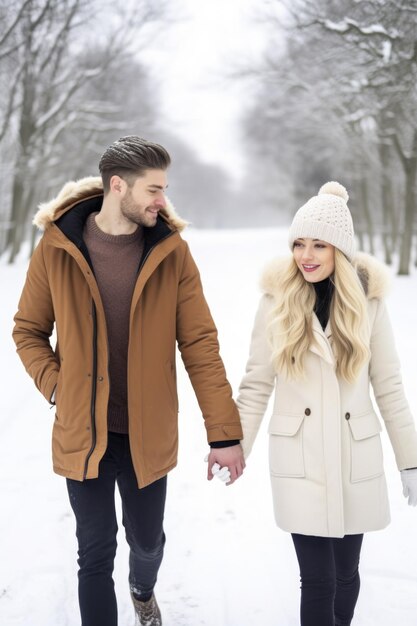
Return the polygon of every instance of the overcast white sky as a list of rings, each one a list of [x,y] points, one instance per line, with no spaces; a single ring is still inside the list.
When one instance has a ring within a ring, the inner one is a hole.
[[[173,14],[179,21],[163,29],[163,33],[150,44],[142,57],[152,65],[152,76],[159,83],[160,109],[166,118],[165,123],[190,144],[197,145],[203,159],[210,162],[219,162],[238,178],[243,169],[244,159],[239,141],[239,123],[241,114],[253,91],[252,85],[225,78],[225,73],[246,62],[255,62],[260,59],[266,42],[268,30],[257,18],[261,2],[255,0],[176,0],[169,5],[176,8]]]

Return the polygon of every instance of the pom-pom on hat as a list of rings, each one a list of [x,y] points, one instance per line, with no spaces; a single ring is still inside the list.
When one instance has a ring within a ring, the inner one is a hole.
[[[333,245],[343,252],[350,261],[353,257],[355,250],[354,233],[352,217],[347,204],[349,197],[345,188],[340,183],[334,181],[324,184],[319,190],[318,195],[313,197],[296,212],[289,232],[289,244],[292,251],[295,239],[302,238],[319,239]]]

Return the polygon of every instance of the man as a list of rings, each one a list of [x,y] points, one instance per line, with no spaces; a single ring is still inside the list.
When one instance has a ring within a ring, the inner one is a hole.
[[[163,521],[167,474],[177,463],[177,420],[178,406],[175,369],[176,342],[198,399],[210,444],[208,479],[213,478],[213,465],[229,468],[231,483],[242,474],[244,463],[239,441],[243,433],[219,352],[216,329],[202,291],[199,274],[186,243],[179,234],[185,225],[165,197],[170,158],[164,147],[131,135],[114,142],[104,153],[99,164],[101,178],[88,178],[66,184],[54,201],[42,206],[33,221],[45,231],[32,257],[15,320],[13,335],[20,358],[40,391],[51,404],[57,404],[53,434],[53,471],[66,477],[70,503],[75,515],[79,560],[79,600],[83,626],[117,626],[117,607],[112,576],[117,530],[114,495],[116,481],[121,495],[126,538],[130,546],[129,572],[130,589],[138,625],[157,626],[163,623],[153,590],[162,559],[164,543]],[[49,341],[55,324],[57,339],[55,350]]]

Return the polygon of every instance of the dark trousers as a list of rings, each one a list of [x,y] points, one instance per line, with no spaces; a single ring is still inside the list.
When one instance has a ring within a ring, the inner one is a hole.
[[[122,520],[130,549],[129,564],[129,582],[132,593],[140,599],[147,599],[153,591],[162,559],[165,540],[163,525],[167,478],[163,477],[145,488],[139,490],[130,455],[128,435],[109,433],[108,447],[99,467],[99,477],[82,482],[66,479],[70,502],[76,518],[76,533],[78,541],[79,587],[79,598],[82,626],[117,626],[117,607],[112,574],[117,544],[116,535],[118,530],[115,507],[115,487],[116,481],[121,496],[123,516]]]
[[[347,535],[342,538],[330,538],[293,534],[292,536],[300,568],[301,588],[301,606],[300,613],[302,626],[349,626],[352,620],[357,599],[359,594],[360,580],[358,568],[363,534],[353,535]]]

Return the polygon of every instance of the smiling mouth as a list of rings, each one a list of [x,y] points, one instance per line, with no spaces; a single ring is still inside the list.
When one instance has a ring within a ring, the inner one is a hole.
[[[309,272],[313,271],[320,267],[319,265],[305,265],[303,264],[302,266],[304,270],[304,271]]]

